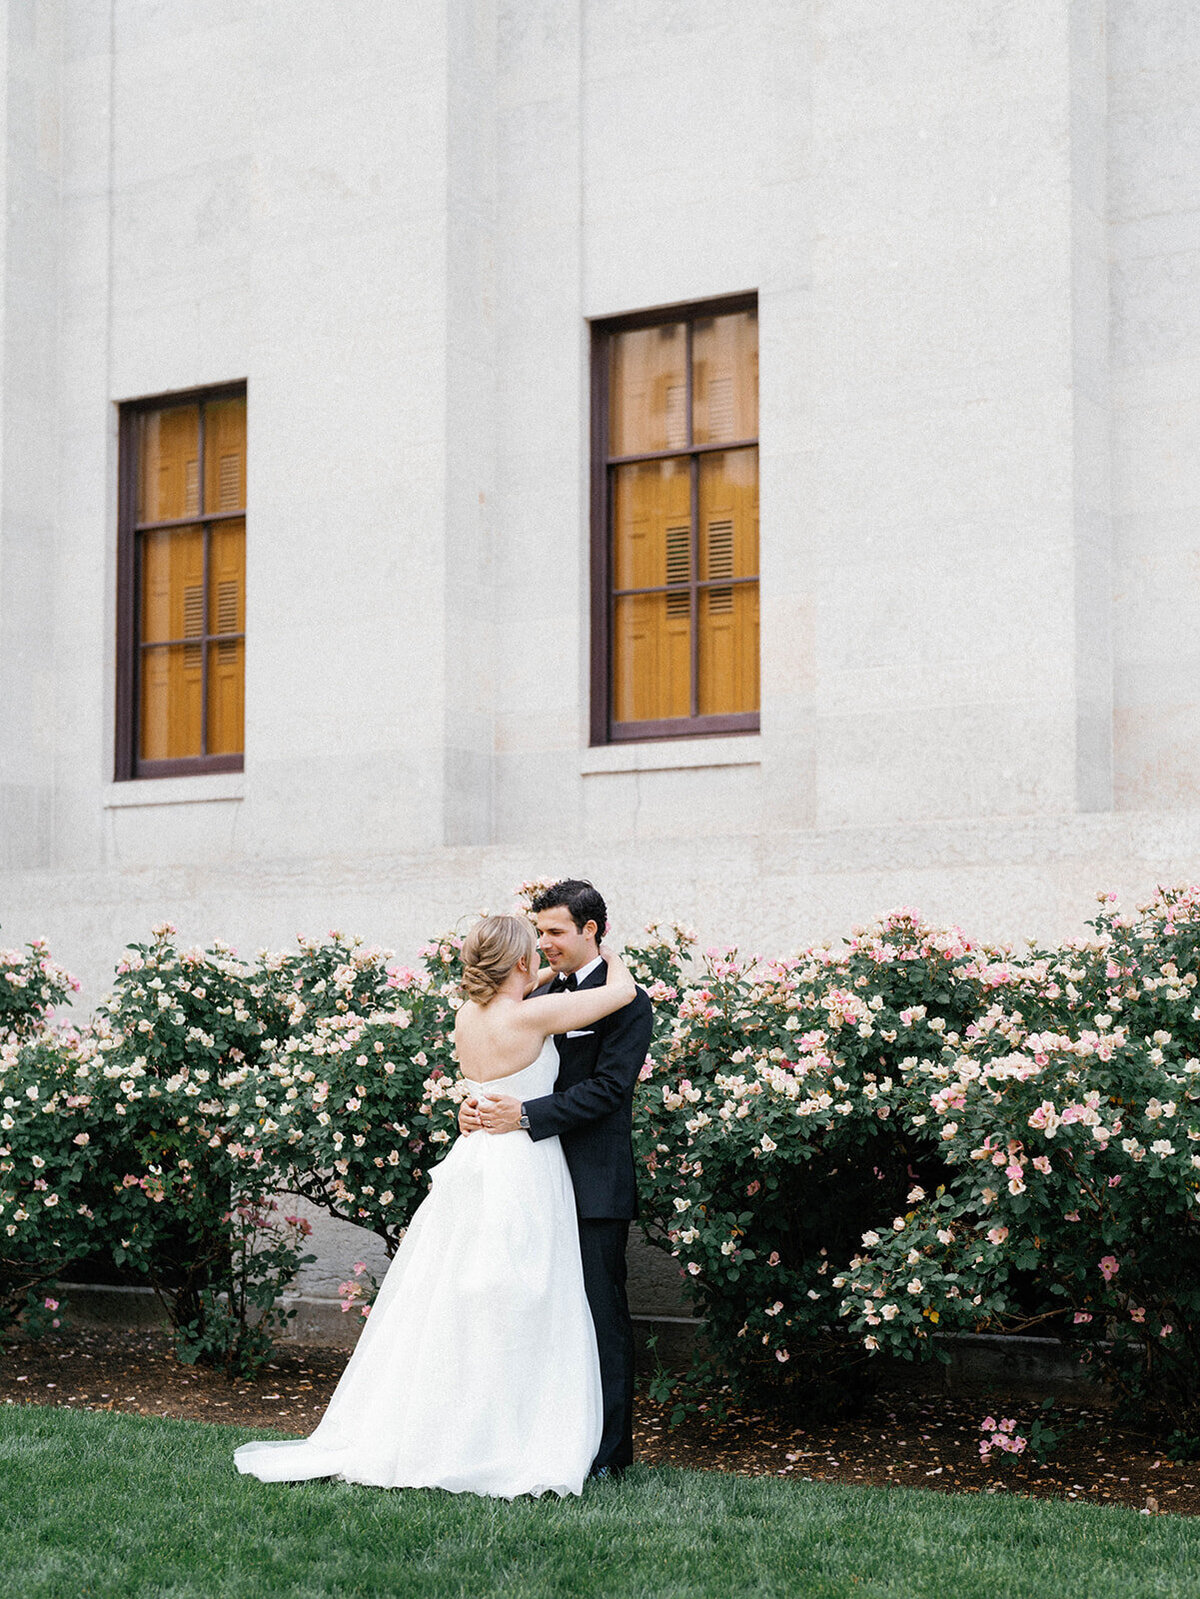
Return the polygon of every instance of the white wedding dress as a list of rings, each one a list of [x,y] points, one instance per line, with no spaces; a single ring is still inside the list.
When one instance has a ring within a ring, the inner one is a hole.
[[[350,1361],[315,1432],[303,1441],[259,1441],[236,1449],[237,1470],[272,1483],[330,1476],[383,1487],[432,1487],[511,1499],[520,1494],[578,1494],[600,1442],[602,1410],[596,1338],[583,1286],[574,1193],[558,1137],[535,1142],[522,1132],[460,1136],[431,1175],[430,1193],[419,1206],[394,1258]],[[549,1038],[535,1062],[488,1085],[467,1080],[472,1092],[531,1099],[551,1092],[558,1068],[557,1051]]]

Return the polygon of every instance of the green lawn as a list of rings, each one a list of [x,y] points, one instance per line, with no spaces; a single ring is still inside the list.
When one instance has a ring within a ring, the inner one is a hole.
[[[1200,1522],[1069,1503],[870,1489],[638,1468],[620,1484],[595,1484],[580,1500],[501,1503],[426,1491],[382,1492],[333,1482],[271,1487],[234,1474],[232,1447],[259,1432],[150,1418],[12,1406],[0,1408],[0,1594],[13,1599],[117,1599],[316,1599],[400,1595],[407,1599],[563,1599],[567,1596],[650,1596],[656,1599],[730,1599],[743,1595],[985,1599],[1095,1599],[1140,1595],[1200,1596]]]

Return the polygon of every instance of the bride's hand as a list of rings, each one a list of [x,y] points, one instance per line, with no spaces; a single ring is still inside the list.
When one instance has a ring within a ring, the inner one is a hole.
[[[621,954],[615,949],[607,945],[599,945],[599,953],[607,965],[607,984],[623,984],[631,987],[635,986],[634,978]]]
[[[488,1134],[502,1134],[516,1131],[520,1129],[521,1100],[507,1096],[497,1096],[488,1099],[482,1109],[480,1124]]]
[[[477,1098],[473,1097],[461,1101],[458,1116],[459,1131],[464,1135],[483,1130],[483,1126],[478,1109],[479,1102]]]

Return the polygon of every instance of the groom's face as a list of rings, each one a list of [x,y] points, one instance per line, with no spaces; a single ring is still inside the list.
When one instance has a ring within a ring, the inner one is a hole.
[[[564,907],[556,907],[536,913],[536,923],[539,935],[539,947],[547,963],[555,972],[571,973],[594,958],[597,952],[596,924],[593,920],[585,923],[583,929],[577,929],[568,909]]]

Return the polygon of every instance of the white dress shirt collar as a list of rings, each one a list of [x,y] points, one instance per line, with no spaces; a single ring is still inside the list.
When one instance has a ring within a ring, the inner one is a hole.
[[[583,966],[577,969],[574,974],[577,985],[582,983],[594,970],[602,964],[602,957],[597,956]]]

